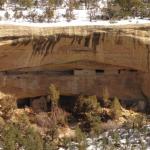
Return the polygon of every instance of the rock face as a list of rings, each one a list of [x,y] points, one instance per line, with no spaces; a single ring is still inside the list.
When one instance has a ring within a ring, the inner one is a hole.
[[[8,94],[12,94],[19,98],[43,96],[48,94],[48,88],[51,83],[55,84],[60,89],[61,95],[95,94],[99,97],[102,97],[103,89],[107,88],[111,97],[117,96],[122,99],[137,99],[150,98],[150,24],[145,25],[113,27],[86,26],[80,27],[70,27],[48,28],[30,27],[2,25],[0,27],[0,91]]]

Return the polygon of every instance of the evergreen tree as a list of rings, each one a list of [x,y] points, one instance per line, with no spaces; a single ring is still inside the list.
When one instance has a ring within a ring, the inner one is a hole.
[[[88,8],[87,6],[88,12],[88,14],[90,21],[101,19],[101,11],[102,11],[99,5],[99,0],[90,0],[88,3]]]
[[[48,4],[51,8],[52,7],[56,9],[56,4],[57,4],[56,0],[48,0]]]
[[[130,11],[133,7],[138,7],[142,5],[142,0],[115,0],[115,3],[118,3],[122,9],[126,11]]]
[[[9,19],[10,15],[6,10],[6,13],[4,15],[7,20]]]
[[[126,16],[127,15],[138,16],[138,14],[143,6],[144,6],[144,4],[142,0],[115,0],[114,2],[115,4],[119,4],[119,5],[121,8],[123,15]]]
[[[50,84],[49,89],[49,96],[51,100],[52,104],[52,107],[58,106],[58,102],[60,98],[60,92],[59,91],[54,84]]]
[[[71,1],[67,1],[66,4],[66,8],[67,6],[66,12],[64,16],[67,20],[69,22],[75,18],[75,16],[73,12],[73,11],[75,7],[75,3],[74,3]]]
[[[19,5],[23,7],[29,8],[33,6],[33,0],[18,0]]]
[[[54,16],[54,9],[50,7],[47,7],[45,11],[45,17],[47,20],[47,22],[51,22],[50,21]]]
[[[112,116],[114,119],[118,119],[122,114],[122,107],[120,103],[118,98],[116,97],[115,97],[111,105],[111,112]]]
[[[0,0],[0,8],[1,10],[3,6],[6,1],[7,0]]]

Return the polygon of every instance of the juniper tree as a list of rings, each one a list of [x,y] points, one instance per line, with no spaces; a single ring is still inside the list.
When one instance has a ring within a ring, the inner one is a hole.
[[[60,97],[60,92],[59,91],[54,84],[50,84],[49,89],[49,96],[51,100],[52,103],[52,107],[58,106],[58,102]]]
[[[69,22],[74,19],[75,15],[74,17],[73,11],[75,7],[73,2],[69,1],[66,2],[66,8],[67,6],[66,12],[64,16],[67,20]]]
[[[48,0],[48,3],[49,7],[57,9],[56,8],[56,3],[57,5],[56,0]]]
[[[18,4],[23,7],[29,8],[33,6],[33,0],[18,0]]]
[[[98,0],[91,0],[91,2],[90,0],[87,8],[88,10],[88,14],[90,21],[100,19],[100,15],[101,11],[98,1],[99,2]]]
[[[50,21],[54,16],[54,9],[50,7],[47,7],[45,11],[45,16],[48,22],[50,22]]]
[[[10,14],[6,11],[4,15],[7,20],[9,19],[10,15]]]
[[[7,0],[0,0],[0,8],[1,10],[3,6],[6,1]]]
[[[133,7],[138,7],[142,4],[142,0],[115,0],[114,2],[119,4],[122,9],[126,11],[130,11]]]
[[[111,112],[112,116],[114,119],[118,119],[122,114],[122,107],[120,103],[118,98],[116,96],[113,100],[113,101],[111,105]]]
[[[137,16],[141,9],[144,5],[143,1],[141,0],[115,0],[114,3],[114,4],[118,4],[121,8],[123,15],[130,15]]]

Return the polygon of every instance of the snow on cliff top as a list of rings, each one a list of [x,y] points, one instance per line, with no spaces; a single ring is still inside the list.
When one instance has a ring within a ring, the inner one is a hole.
[[[55,18],[54,18],[52,22],[43,21],[42,23],[38,23],[37,20],[34,24],[31,19],[27,19],[25,16],[29,15],[32,12],[37,13],[35,14],[40,15],[44,14],[44,10],[45,11],[43,7],[41,8],[36,8],[25,10],[22,11],[23,17],[22,17],[18,19],[14,18],[15,11],[13,11],[13,6],[6,5],[4,8],[4,10],[0,10],[0,25],[19,25],[24,26],[43,27],[59,27],[78,26],[94,26],[92,25],[101,26],[110,26],[117,25],[115,26],[126,25],[143,24],[150,23],[150,18],[145,19],[135,18],[130,18],[126,19],[109,21],[110,20],[98,20],[90,22],[88,11],[84,6],[82,9],[74,10],[73,12],[75,16],[75,18],[69,22],[67,22],[65,16],[64,18],[65,11],[66,13],[66,8],[62,6],[61,8],[57,8],[57,9],[55,12],[55,17],[57,16],[58,17],[55,21]],[[102,0],[99,5],[102,7],[106,7],[106,0]],[[6,11],[9,15],[9,17],[7,19],[6,16]]]
[[[74,20],[70,22],[62,21],[63,22],[51,23],[36,23],[20,21],[15,21],[17,22],[11,21],[0,21],[0,25],[12,25],[25,26],[42,27],[60,27],[77,26],[95,26],[93,25],[100,26],[108,26],[112,25],[117,26],[126,25],[143,24],[145,24],[150,23],[150,20],[146,19],[142,19],[134,18],[136,19],[130,18],[132,19],[127,19],[125,20],[123,19],[119,21],[116,20],[116,21],[112,23],[109,21],[105,21],[101,20],[93,22],[87,21],[78,20]]]

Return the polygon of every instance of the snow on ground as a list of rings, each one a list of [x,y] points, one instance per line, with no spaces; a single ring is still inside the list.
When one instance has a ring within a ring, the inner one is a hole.
[[[150,20],[148,19],[130,18],[132,19],[125,19],[127,20],[123,19],[118,21],[119,20],[113,21],[115,22],[101,20],[97,21],[95,21],[91,22],[86,20],[84,21],[83,19],[83,21],[79,19],[70,21],[71,22],[68,22],[62,19],[62,21],[60,20],[59,22],[53,23],[36,23],[28,22],[22,19],[18,19],[17,21],[10,20],[4,21],[0,21],[0,25],[6,25],[4,24],[13,25],[20,25],[25,26],[42,27],[60,27],[77,26],[94,26],[92,25],[101,26],[108,26],[112,25],[116,26],[121,25],[143,24],[150,23]]]
[[[86,138],[87,147],[86,150],[105,150],[103,149],[109,150],[113,149],[114,150],[150,150],[150,125],[146,125],[139,129],[133,129],[121,128],[108,131],[101,134],[96,138]],[[78,143],[75,143],[74,142],[70,143],[70,145],[71,148],[68,148],[67,150],[73,149],[71,150],[78,150]],[[67,149],[60,148],[58,149],[61,150],[66,150]],[[67,146],[69,146],[68,144]]]
[[[68,23],[66,19],[64,16],[65,13],[67,8],[64,6],[57,8],[54,14],[55,14],[54,17],[51,22],[47,22],[46,18],[42,23],[40,23],[37,21],[36,20],[34,24],[31,19],[32,18],[27,18],[28,15],[33,12],[37,15],[41,15],[41,16],[45,13],[45,9],[44,7],[38,8],[33,8],[25,10],[21,10],[21,11],[23,15],[21,18],[17,19],[14,18],[14,14],[15,14],[14,8],[15,6],[9,4],[4,6],[4,10],[0,10],[0,25],[6,25],[4,24],[15,25],[29,26],[42,27],[58,27],[77,26],[91,26],[95,25],[99,26],[122,25],[137,24],[141,24],[150,23],[150,18],[145,19],[135,18],[130,18],[126,19],[109,21],[110,20],[99,20],[90,22],[88,10],[84,8],[86,7],[84,6],[78,10],[74,10],[73,13],[75,15],[75,19],[74,19],[69,22]],[[107,7],[106,0],[101,0],[99,3],[100,8]],[[99,15],[103,14],[100,11],[99,10]],[[6,13],[6,11],[9,15],[8,19]]]

